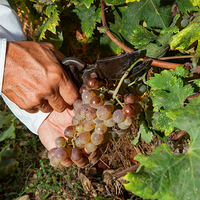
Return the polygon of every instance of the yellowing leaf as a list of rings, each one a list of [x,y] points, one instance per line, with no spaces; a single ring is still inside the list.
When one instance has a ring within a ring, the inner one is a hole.
[[[41,25],[38,29],[39,31],[36,37],[37,39],[37,41],[41,41],[44,37],[45,39],[45,32],[48,30],[55,34],[56,34],[56,26],[60,25],[59,24],[60,19],[59,16],[59,11],[57,9],[57,5],[49,5],[46,10],[45,13],[46,14],[48,18],[43,25]]]
[[[193,44],[197,41],[198,41],[198,45],[197,49],[200,49],[199,47],[200,35],[200,25],[199,27],[200,19],[200,14],[198,14],[194,20],[185,28],[171,38],[169,42],[171,50],[176,50],[185,51]],[[199,51],[195,53],[198,53],[200,50],[197,50]]]
[[[194,5],[192,6],[196,6],[200,7],[200,0],[190,0],[190,2]]]

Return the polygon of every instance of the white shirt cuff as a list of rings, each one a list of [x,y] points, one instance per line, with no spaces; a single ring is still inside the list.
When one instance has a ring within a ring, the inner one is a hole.
[[[5,57],[6,53],[7,40],[5,38],[3,39],[0,38],[0,91],[2,91],[3,76],[4,72]]]
[[[39,111],[36,113],[29,113],[24,110],[20,109],[16,104],[11,101],[2,93],[1,94],[1,95],[3,99],[7,105],[13,113],[21,122],[27,126],[27,128],[35,134],[39,134],[37,132],[39,127],[41,124],[46,118],[49,114],[50,113],[44,113],[40,111]]]

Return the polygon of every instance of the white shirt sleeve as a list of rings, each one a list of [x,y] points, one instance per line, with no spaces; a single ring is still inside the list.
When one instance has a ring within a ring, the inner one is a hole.
[[[26,40],[26,38],[22,29],[21,21],[15,11],[11,9],[7,1],[8,0],[0,0],[0,89],[1,95],[5,102],[13,113],[20,121],[26,125],[29,130],[36,134],[40,125],[49,114],[50,113],[43,113],[40,111],[37,113],[32,114],[27,112],[26,111],[19,108],[16,104],[11,101],[1,92],[3,79],[4,67],[5,60],[6,48],[7,41],[13,41]]]

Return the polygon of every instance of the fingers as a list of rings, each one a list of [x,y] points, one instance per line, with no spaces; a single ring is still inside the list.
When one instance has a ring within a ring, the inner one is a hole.
[[[68,105],[66,101],[62,98],[62,96],[58,93],[55,97],[53,94],[53,97],[49,97],[48,100],[50,107],[54,110],[58,112],[62,112],[66,109]]]
[[[87,157],[83,155],[81,159],[77,161],[74,161],[74,162],[77,166],[81,168],[86,167],[89,163],[89,161]]]
[[[72,166],[73,162],[70,158],[67,158],[65,161],[61,162],[61,164],[67,167],[68,167]]]

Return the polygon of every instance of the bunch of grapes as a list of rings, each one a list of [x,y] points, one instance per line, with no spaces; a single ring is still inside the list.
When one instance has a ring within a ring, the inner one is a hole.
[[[84,153],[90,154],[96,151],[99,146],[108,142],[109,140],[117,135],[117,136],[121,137],[125,135],[129,129],[132,123],[135,116],[135,109],[134,105],[135,101],[135,98],[133,94],[129,94],[124,97],[124,102],[120,105],[117,100],[113,98],[112,93],[109,89],[104,87],[100,87],[99,80],[91,78],[87,81],[87,85],[82,85],[79,91],[81,98],[76,100],[73,105],[75,115],[72,119],[71,125],[67,127],[64,132],[64,137],[60,137],[55,140],[56,147],[49,151],[48,155],[50,162],[52,166],[58,166],[60,163],[68,161],[78,161],[86,163],[86,159],[84,159]]]

